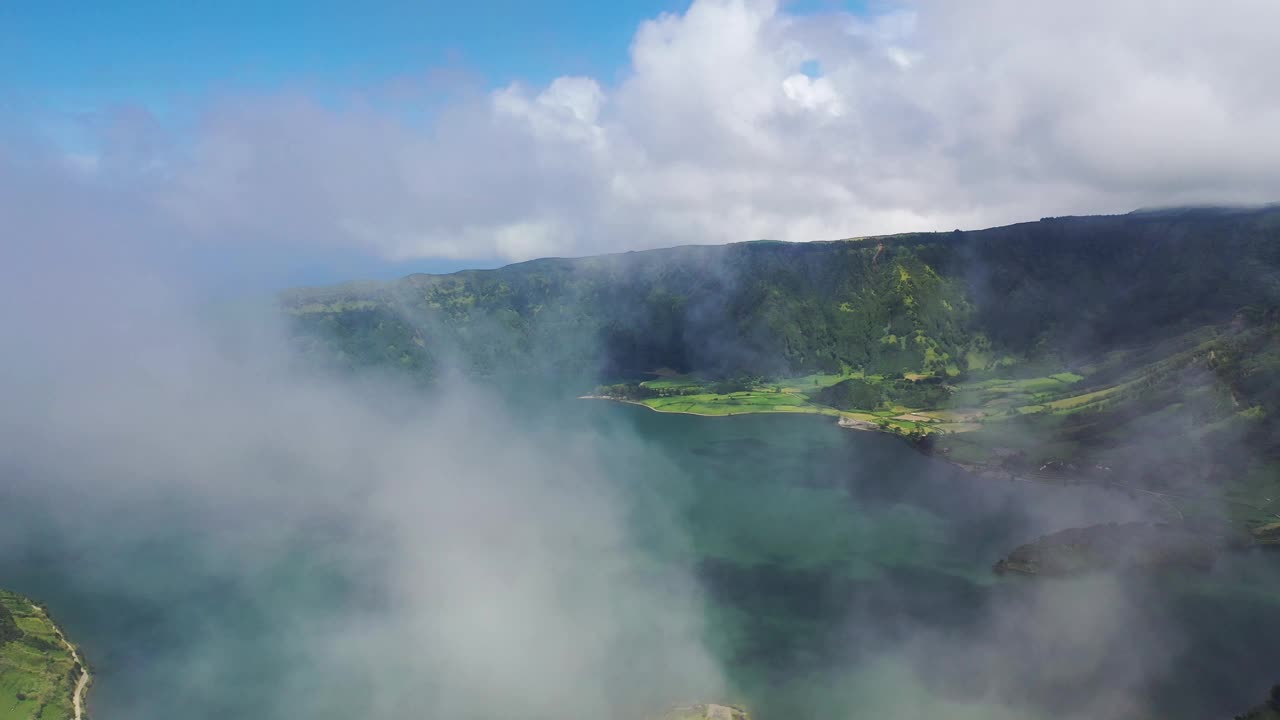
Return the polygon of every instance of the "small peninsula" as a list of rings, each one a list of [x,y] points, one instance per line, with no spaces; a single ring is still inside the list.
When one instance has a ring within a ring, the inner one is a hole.
[[[51,619],[45,609],[31,600],[15,593],[0,590],[0,720],[81,720],[86,717],[85,697],[92,678],[76,647],[68,641],[62,631]]]

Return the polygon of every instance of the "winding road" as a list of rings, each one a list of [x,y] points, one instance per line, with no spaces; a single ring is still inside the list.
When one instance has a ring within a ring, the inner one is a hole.
[[[88,668],[80,657],[75,647],[67,640],[60,627],[50,620],[52,626],[59,639],[71,655],[75,664],[81,668],[80,675],[73,693],[73,700],[74,720],[82,720],[84,713],[84,703],[86,694],[91,678]],[[34,604],[32,606],[35,611],[43,615],[48,615],[38,606]]]

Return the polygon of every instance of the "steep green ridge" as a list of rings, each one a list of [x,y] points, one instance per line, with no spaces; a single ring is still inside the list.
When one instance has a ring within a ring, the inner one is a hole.
[[[339,361],[357,364],[390,362],[413,369],[429,369],[446,360],[485,373],[532,363],[533,368],[586,373],[631,373],[658,367],[726,373],[837,370],[846,367],[901,368],[927,365],[940,370],[969,347],[970,337],[962,330],[970,311],[959,288],[933,271],[925,252],[904,244],[880,257],[866,243],[838,243],[810,246],[775,243],[752,243],[719,247],[693,247],[573,260],[539,260],[496,270],[441,276],[412,276],[397,283],[292,293],[285,301],[304,328],[338,340]]]
[[[594,394],[642,403],[656,410],[714,415],[760,412],[820,413],[839,417],[844,425],[902,433],[942,456],[980,472],[1052,482],[1097,482],[1147,497],[1173,520],[1243,523],[1269,539],[1280,514],[1280,297],[1280,207],[1248,210],[1188,209],[1098,217],[1053,218],[983,231],[917,234],[819,243],[755,242],[724,246],[697,246],[577,259],[544,259],[493,270],[287,292],[281,302],[294,321],[298,346],[320,364],[347,368],[396,367],[426,379],[448,366],[484,377],[558,377],[583,390],[609,378]]]
[[[73,694],[76,690],[83,668],[63,640],[61,633],[43,610],[28,599],[14,593],[0,590],[0,720],[69,720],[75,717]]]
[[[1243,307],[1272,304],[1278,295],[1280,209],[1245,211],[1197,211],[1056,219],[973,232],[932,233],[820,243],[761,242],[679,248],[575,259],[543,259],[487,271],[411,276],[398,281],[290,291],[281,300],[298,323],[299,340],[324,359],[353,366],[384,363],[426,372],[447,361],[482,373],[529,368],[627,373],[666,367],[682,372],[783,375],[841,371],[955,373],[1012,358],[1087,353],[1145,341],[1228,318]]]

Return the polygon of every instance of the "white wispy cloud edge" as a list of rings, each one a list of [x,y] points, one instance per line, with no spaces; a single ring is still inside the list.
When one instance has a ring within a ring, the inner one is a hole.
[[[161,176],[141,182],[153,206],[191,236],[361,249],[397,259],[431,257],[519,259],[760,238],[809,240],[914,230],[985,226],[1053,214],[1124,211],[1134,207],[1187,202],[1265,202],[1280,199],[1280,86],[1268,78],[1280,59],[1272,31],[1280,25],[1280,4],[1270,0],[1225,0],[1210,7],[1188,0],[1093,0],[1050,2],[920,0],[881,6],[875,15],[796,14],[770,0],[697,0],[686,11],[646,21],[635,33],[626,70],[615,83],[587,77],[559,77],[542,88],[514,84],[445,106],[429,127],[416,126],[374,105],[335,109],[305,97],[235,98],[205,114],[192,143],[162,151]],[[106,160],[80,157],[73,162],[79,174],[114,172]]]

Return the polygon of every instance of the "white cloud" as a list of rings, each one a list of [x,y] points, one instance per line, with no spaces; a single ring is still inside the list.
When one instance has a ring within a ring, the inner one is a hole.
[[[786,96],[804,110],[824,113],[833,117],[839,117],[844,112],[841,100],[829,78],[820,77],[815,79],[801,73],[789,76],[783,81],[782,88]]]
[[[1056,2],[918,0],[883,6],[878,15],[801,15],[766,0],[697,0],[685,13],[661,15],[636,29],[627,69],[614,84],[587,77],[560,77],[541,89],[513,85],[444,106],[429,126],[413,125],[373,102],[350,102],[338,109],[304,97],[234,99],[206,113],[189,144],[160,151],[144,142],[149,173],[141,190],[186,233],[198,238],[361,249],[399,258],[422,256],[523,258],[545,254],[571,255],[684,243],[725,242],[763,237],[802,240],[908,230],[982,226],[1055,214],[1124,211],[1138,206],[1187,202],[1260,202],[1280,199],[1280,86],[1268,80],[1280,57],[1272,30],[1280,25],[1280,5],[1271,0],[1226,0],[1211,7],[1189,1],[1099,0]],[[112,173],[106,161],[77,161],[78,173]]]
[[[524,122],[536,137],[550,141],[562,141],[594,145],[602,140],[602,129],[596,124],[605,96],[597,83],[590,78],[576,77],[562,77],[556,79],[543,91],[532,97],[526,89],[514,84],[495,92],[492,97],[493,110],[498,117],[509,116]]]

